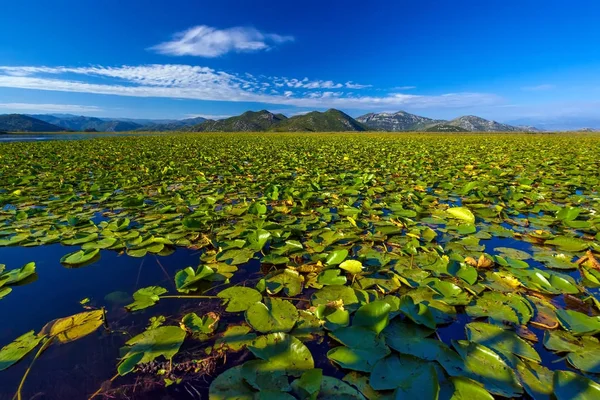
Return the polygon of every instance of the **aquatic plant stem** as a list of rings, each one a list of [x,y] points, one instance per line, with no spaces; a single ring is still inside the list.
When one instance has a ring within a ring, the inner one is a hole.
[[[164,296],[159,296],[160,299],[172,298],[189,299],[219,299],[219,297],[217,296],[203,295],[166,295]]]
[[[24,374],[19,385],[16,393],[13,398],[13,400],[17,399],[18,400],[22,400],[22,395],[21,393],[24,386],[25,381],[31,370],[34,364],[37,359],[42,353],[53,341],[54,337],[50,337],[40,348],[34,357]]]
[[[102,386],[87,399],[90,400],[91,400],[97,396],[102,392],[103,388]],[[117,374],[113,376],[110,380],[110,382],[112,382],[117,378],[120,376],[118,372]]]

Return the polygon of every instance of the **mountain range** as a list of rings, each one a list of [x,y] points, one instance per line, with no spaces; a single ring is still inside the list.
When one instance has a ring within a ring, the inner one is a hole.
[[[314,111],[290,117],[265,110],[257,111],[248,111],[240,115],[218,120],[205,119],[201,117],[178,120],[143,120],[99,118],[66,114],[38,114],[30,115],[18,114],[0,115],[0,131],[17,132],[95,131],[103,132],[148,131],[215,132],[260,131],[293,132],[387,131],[392,132],[408,131],[437,132],[535,132],[540,131],[534,127],[508,125],[474,116],[464,116],[451,120],[433,119],[401,111],[394,113],[371,113],[355,118],[335,109],[331,109],[324,112]]]

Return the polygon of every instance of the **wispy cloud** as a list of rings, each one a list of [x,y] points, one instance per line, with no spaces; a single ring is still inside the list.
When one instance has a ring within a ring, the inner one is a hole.
[[[416,89],[416,86],[395,86],[397,87],[392,87],[391,90],[397,90],[401,91],[408,90]]]
[[[158,65],[107,67],[98,66],[90,67],[49,67],[31,66],[15,67],[0,66],[0,87],[101,94],[140,97],[157,97],[236,102],[253,102],[302,107],[330,107],[364,109],[375,109],[385,107],[410,107],[414,108],[443,107],[464,107],[499,104],[504,101],[496,95],[485,93],[451,93],[439,95],[424,95],[391,93],[381,96],[358,94],[347,84],[356,85],[351,82],[342,84],[326,80],[294,79],[236,74],[215,70],[207,67],[183,65]],[[102,83],[97,83],[97,79],[90,82],[90,78],[102,78]]]
[[[61,104],[51,104],[29,103],[0,103],[0,110],[9,111],[39,113],[53,112],[66,113],[96,113],[104,111],[103,109],[96,106]]]
[[[213,58],[221,56],[230,52],[252,52],[272,49],[275,45],[295,40],[292,36],[283,35],[268,33],[264,33],[254,28],[248,27],[235,27],[224,29],[219,29],[203,25],[199,25],[178,33],[174,34],[172,40],[157,45],[150,48],[152,50],[162,54],[177,56],[183,56],[187,55]]]
[[[343,88],[352,89],[363,89],[372,87],[372,85],[359,84],[351,81],[344,83],[335,82],[331,80],[311,80],[306,77],[300,80],[295,78],[290,79],[285,77],[269,77],[274,87],[279,88],[285,88],[283,87],[298,89],[339,89]],[[271,85],[267,83],[267,85]]]
[[[556,88],[556,86],[552,84],[541,84],[539,85],[522,87],[521,90],[526,91],[544,91],[551,90]]]

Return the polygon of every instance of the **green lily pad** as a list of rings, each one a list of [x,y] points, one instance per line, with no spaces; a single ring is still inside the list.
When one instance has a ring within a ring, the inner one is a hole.
[[[161,326],[154,329],[149,329],[130,339],[125,344],[124,353],[118,371],[120,375],[124,375],[132,371],[135,365],[151,362],[161,355],[167,360],[171,360],[178,351],[185,338],[185,331],[176,326]],[[136,362],[133,366],[131,361],[133,357]]]
[[[533,315],[533,309],[530,303],[524,297],[514,294],[507,294],[496,292],[491,292],[487,291],[480,297],[476,299],[473,305],[469,305],[465,310],[468,315],[472,317],[488,317],[497,321],[507,321],[515,324],[524,325],[530,320]]]
[[[290,301],[273,298],[266,298],[265,303],[257,302],[250,306],[245,312],[246,321],[256,330],[263,333],[280,332],[289,332],[294,326],[298,318],[298,312],[295,306]]]
[[[570,371],[556,371],[554,375],[554,394],[557,400],[570,400],[575,398],[579,400],[594,400],[600,398],[600,384],[582,376]]]
[[[311,297],[311,302],[313,306],[326,305],[331,302],[339,300],[346,306],[350,306],[358,304],[358,299],[355,292],[351,287],[338,285],[330,285],[332,286],[327,286],[315,292]]]
[[[15,364],[19,361],[35,348],[45,337],[44,335],[35,335],[33,330],[22,335],[9,344],[0,349],[0,372]]]
[[[241,400],[255,400],[255,392],[250,385],[246,383],[242,376],[242,364],[228,369],[216,377],[210,385],[209,390],[209,400],[228,400],[232,399]]]
[[[600,332],[600,317],[590,317],[582,313],[572,310],[557,309],[556,313],[558,320],[562,327],[576,336],[589,335],[594,335]]]
[[[387,326],[389,319],[389,314],[391,310],[390,304],[384,301],[375,301],[362,306],[356,311],[352,322],[353,326],[362,326],[378,334]]]
[[[197,290],[194,286],[197,282],[210,276],[215,273],[213,269],[206,265],[200,265],[196,271],[191,266],[177,272],[174,279],[176,288],[179,292],[186,293]]]
[[[453,341],[453,345],[457,351],[464,363],[464,376],[481,383],[489,392],[506,397],[515,397],[519,396],[523,393],[523,389],[514,371],[496,352],[485,346],[475,343],[462,340],[460,341]]]
[[[583,240],[577,238],[564,236],[559,236],[545,242],[546,245],[552,245],[557,247],[562,250],[576,252],[585,250],[589,247],[589,243]]]
[[[238,312],[245,311],[251,307],[254,304],[262,300],[262,295],[254,289],[240,286],[235,286],[226,289],[218,293],[217,296],[223,299],[226,306],[227,304],[226,311],[231,312]]]
[[[61,264],[71,267],[75,267],[82,266],[86,264],[96,260],[99,255],[100,250],[96,248],[96,249],[81,250],[71,253],[67,254],[60,259]]]
[[[256,333],[250,333],[251,331],[250,327],[243,325],[232,325],[234,326],[229,326],[223,334],[221,338],[216,341],[216,346],[220,345],[224,345],[228,347],[231,351],[238,351],[247,346],[251,344],[256,337]]]
[[[434,317],[428,306],[423,303],[419,303],[415,304],[414,300],[409,296],[402,296],[400,300],[399,310],[411,320],[415,323],[420,324],[432,329],[436,329],[436,322]]]
[[[302,291],[303,283],[303,279],[297,271],[289,269],[283,269],[266,279],[266,288],[269,294],[276,294],[282,291],[288,296],[292,297],[299,295]]]
[[[465,221],[470,223],[474,223],[475,221],[475,217],[474,215],[468,208],[464,207],[452,207],[446,210],[446,211],[451,217]]]
[[[299,376],[306,371],[314,368],[314,361],[309,349],[298,339],[290,335],[279,332],[257,337],[248,348],[257,357],[269,363],[270,367],[274,370],[284,370],[288,375]]]
[[[134,302],[124,307],[130,311],[136,311],[144,309],[152,306],[156,304],[159,300],[161,295],[167,293],[167,289],[157,286],[152,286],[140,289],[133,294],[133,298]]]
[[[515,333],[495,325],[481,322],[472,322],[466,325],[467,339],[471,341],[488,347],[502,354],[509,355],[513,354],[517,356],[537,362],[541,362],[541,358],[531,345],[521,338]]]
[[[356,260],[344,260],[339,266],[339,268],[348,272],[352,274],[358,274],[362,272],[363,266],[361,262]]]
[[[348,255],[348,250],[346,249],[339,249],[333,251],[329,253],[325,261],[327,265],[337,265],[341,263],[345,260]]]
[[[378,390],[397,390],[395,397],[400,398],[414,397],[426,399],[437,399],[439,392],[439,385],[436,371],[432,363],[409,356],[393,354],[379,361],[372,370],[369,382],[373,389]]]
[[[341,270],[336,268],[337,269],[331,269],[325,270],[320,273],[317,278],[317,282],[321,285],[327,286],[328,285],[336,285],[340,286],[343,285],[348,281],[345,275],[340,275]]]

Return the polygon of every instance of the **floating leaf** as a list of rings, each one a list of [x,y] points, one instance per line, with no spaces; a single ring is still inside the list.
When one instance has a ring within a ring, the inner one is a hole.
[[[339,268],[348,272],[352,274],[358,274],[362,272],[362,270],[363,266],[361,262],[356,260],[344,260],[339,266]]]
[[[266,298],[265,303],[257,302],[252,305],[247,309],[245,314],[247,322],[256,330],[263,333],[278,332],[289,332],[293,327],[298,317],[298,313],[296,308],[293,304],[286,300],[282,300],[277,298]]]
[[[144,309],[150,307],[154,305],[158,302],[160,298],[159,296],[165,293],[167,293],[167,289],[157,286],[151,286],[144,288],[140,289],[133,294],[133,298],[134,302],[124,307],[126,307],[129,311],[136,311]]]
[[[284,333],[272,333],[267,335],[261,336],[255,339],[249,347],[249,350],[257,357],[269,363],[270,367],[274,370],[283,370],[288,374],[294,376],[299,376],[304,372],[314,368],[314,361],[309,349],[295,337]]]
[[[446,212],[452,216],[454,218],[462,220],[468,222],[472,223],[475,222],[475,217],[471,211],[468,208],[464,207],[452,207],[446,210]]]
[[[483,384],[486,389],[492,393],[507,397],[516,397],[522,394],[523,390],[513,370],[497,353],[485,346],[470,342],[464,341],[453,341],[453,345],[464,362],[464,366],[465,376]]]
[[[45,337],[44,335],[35,335],[33,330],[22,335],[9,344],[0,349],[0,371],[5,370],[19,361],[38,345]]]
[[[181,321],[181,325],[187,330],[194,333],[209,334],[213,333],[217,328],[220,317],[212,311],[208,313],[202,317],[200,317],[194,312],[186,314]]]
[[[576,252],[585,250],[589,247],[589,243],[580,239],[572,237],[563,236],[559,236],[545,242],[545,244],[557,246],[560,249],[566,251],[571,251]]]
[[[596,316],[594,317],[590,317],[582,313],[572,310],[567,310],[557,309],[556,313],[559,322],[563,328],[571,332],[576,336],[587,335],[594,335],[600,332],[600,317]]]
[[[81,250],[68,254],[64,256],[60,259],[61,264],[72,267],[76,267],[84,265],[93,261],[99,256],[99,249],[95,248],[96,249]]]
[[[185,331],[176,326],[161,326],[154,329],[149,329],[130,339],[125,343],[126,347],[124,348],[125,354],[122,359],[119,368],[119,374],[124,375],[131,372],[133,366],[130,364],[141,364],[150,362],[161,356],[170,361],[178,351],[185,338]],[[124,365],[128,366],[125,369]]]
[[[479,322],[472,322],[466,325],[467,339],[490,348],[502,354],[509,355],[513,354],[537,362],[541,362],[541,358],[531,345],[521,338],[515,333],[495,325]]]
[[[183,293],[187,293],[198,289],[193,287],[197,283],[201,280],[206,278],[214,274],[214,270],[206,265],[200,265],[196,271],[191,266],[177,272],[175,276],[175,284],[178,291]]]
[[[104,322],[104,310],[92,310],[94,311],[83,312],[67,317],[57,319],[50,322],[44,326],[40,332],[41,335],[47,336],[55,339],[62,343],[67,343],[84,337],[98,329]]]
[[[341,263],[345,260],[348,255],[348,250],[346,249],[339,249],[333,251],[329,253],[326,259],[326,264],[331,265],[337,265]]]
[[[465,309],[468,315],[472,317],[488,317],[498,321],[506,321],[522,325],[526,324],[531,318],[533,314],[533,309],[531,305],[527,300],[520,296],[515,294],[506,294],[495,292],[485,292],[483,295],[475,300],[475,304],[469,306]]]
[[[379,334],[387,325],[389,320],[388,317],[391,310],[390,304],[384,301],[375,301],[362,306],[355,312],[353,320],[353,326],[361,326],[371,330],[377,334]]]
[[[228,369],[216,377],[210,385],[209,390],[209,400],[227,400],[231,399],[242,400],[253,400],[255,399],[254,395],[255,393],[249,385],[244,380],[241,373],[242,369],[242,365],[240,365]]]
[[[297,271],[285,268],[266,279],[266,289],[271,294],[276,294],[283,290],[286,296],[291,296],[291,297],[299,295],[302,291],[303,279]]]
[[[227,304],[226,311],[231,312],[236,312],[245,311],[255,303],[261,301],[262,295],[254,289],[240,286],[235,286],[226,289],[218,293],[217,296],[223,299],[225,304]]]
[[[556,371],[554,375],[554,394],[557,400],[570,400],[575,398],[579,400],[594,400],[600,398],[600,385],[597,383],[589,379],[570,371]]]

